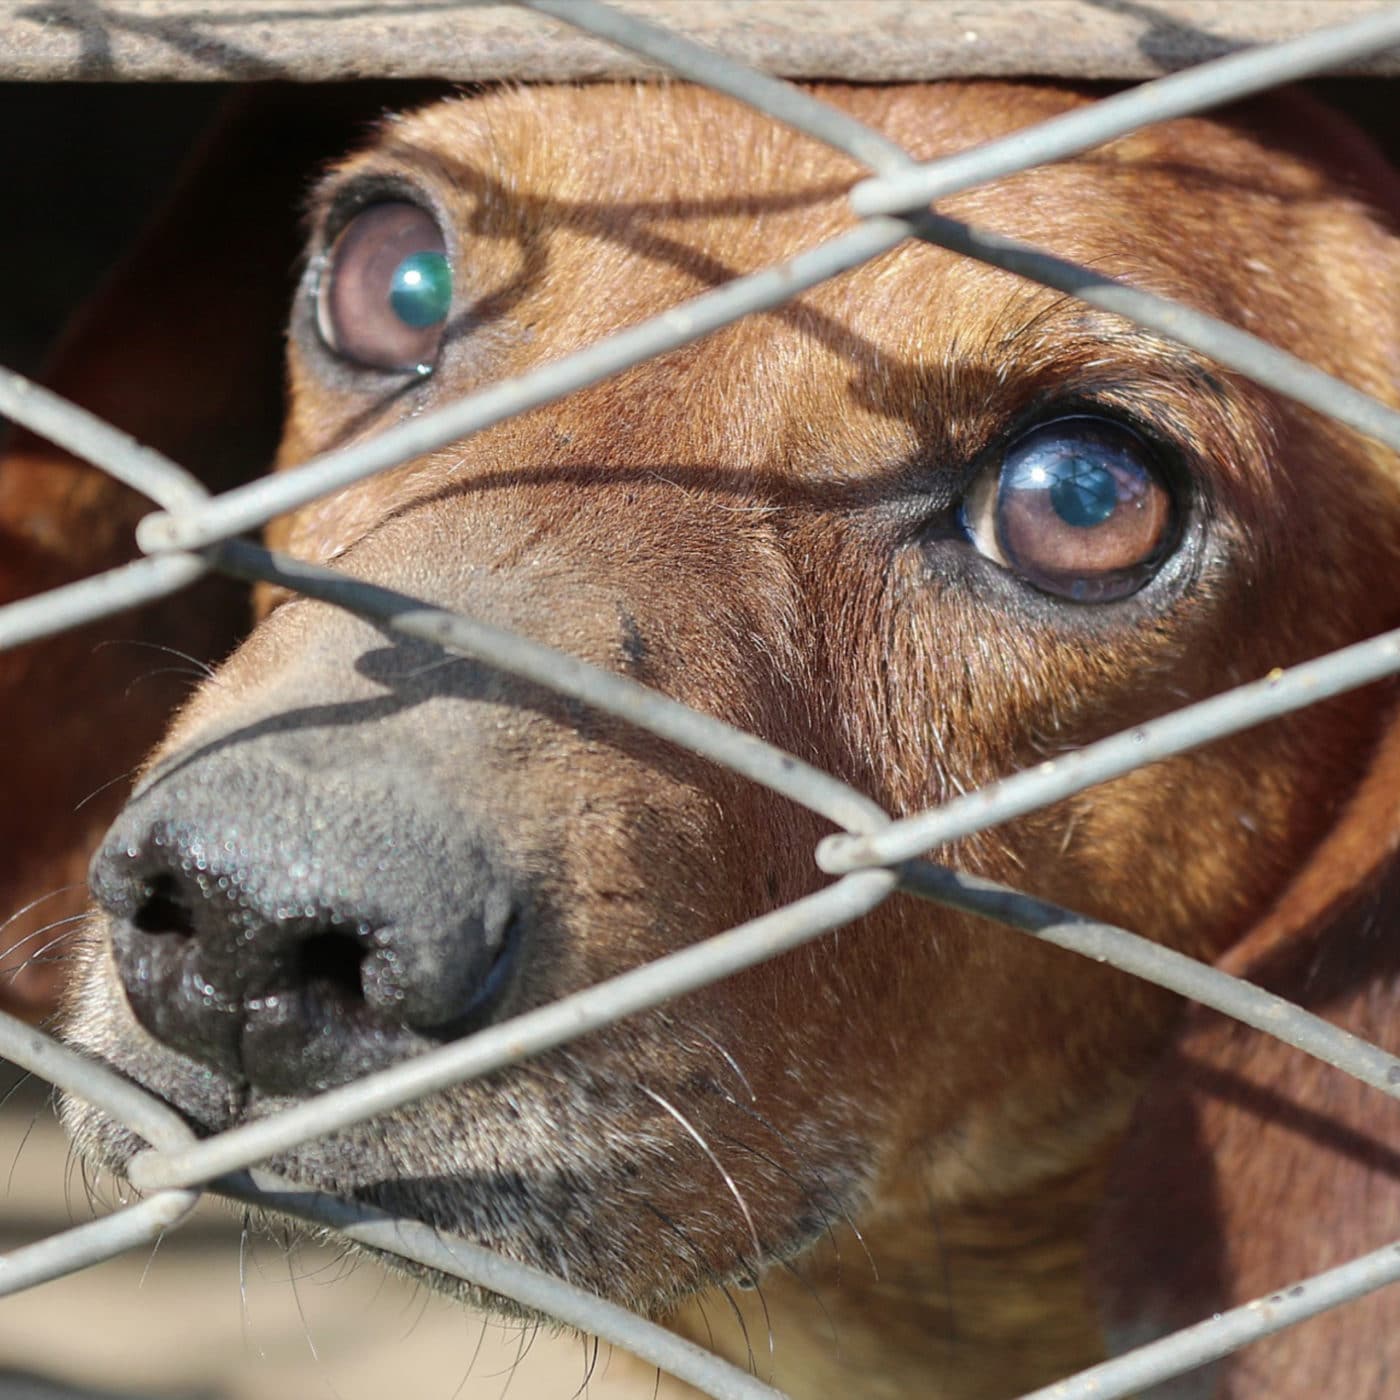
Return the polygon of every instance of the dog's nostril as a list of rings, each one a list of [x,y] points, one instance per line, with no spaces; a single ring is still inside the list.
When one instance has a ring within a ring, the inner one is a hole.
[[[180,898],[176,882],[171,875],[160,875],[148,882],[144,897],[130,920],[136,929],[146,934],[168,934],[191,938],[195,932],[191,908]]]
[[[362,974],[364,952],[353,937],[333,930],[313,935],[299,945],[298,954],[298,983],[346,1003],[364,1003],[364,992]]]

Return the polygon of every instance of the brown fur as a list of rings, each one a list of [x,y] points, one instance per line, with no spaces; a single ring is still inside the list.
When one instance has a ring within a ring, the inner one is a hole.
[[[1396,622],[1400,484],[1395,457],[1353,434],[1079,303],[923,246],[907,246],[769,313],[299,511],[273,528],[278,547],[521,630],[754,730],[905,812]],[[774,1378],[797,1395],[998,1397],[1050,1380],[1100,1355],[1085,1258],[1109,1157],[1176,1014],[1171,999],[1144,984],[1003,930],[899,898],[820,944],[483,1083],[469,1084],[277,1163],[284,1171],[420,1215],[664,1316],[743,1360],[746,1347],[711,1293],[757,1270],[744,1217],[708,1158],[641,1084],[697,1125],[745,1200],[763,1245],[762,1308],[739,1295],[763,1371],[764,1311],[772,1321]],[[849,226],[842,196],[860,172],[837,156],[720,98],[682,86],[491,91],[396,119],[331,175],[312,205],[312,250],[335,190],[375,174],[409,181],[446,213],[474,315],[427,380],[394,390],[336,373],[314,341],[304,297],[293,315],[283,467],[558,355]],[[822,823],[708,764],[464,662],[423,674],[424,656],[318,604],[285,601],[183,711],[156,757],[168,764],[308,704],[360,706],[412,684],[416,703],[342,738],[449,772],[463,811],[486,812],[553,901],[517,1005],[535,1005],[811,891]],[[945,210],[1233,320],[1391,402],[1400,365],[1396,238],[1367,200],[1398,208],[1394,179],[1342,125],[1281,100],[1224,121],[1179,121],[948,201]],[[1138,772],[939,855],[1200,956],[1251,968],[1280,890],[1341,859],[1331,832],[1383,733],[1386,699],[1373,688]],[[1130,600],[1088,608],[1044,599],[967,552],[919,538],[921,504],[1049,402],[1093,400],[1171,441],[1198,486],[1190,553]],[[1078,106],[1085,98],[1050,86],[950,85],[821,92],[926,158]],[[77,989],[69,1034],[214,1129],[279,1107],[200,1075],[137,1028],[100,950]],[[1304,1261],[1293,1248],[1259,1261],[1240,1231],[1295,1235],[1288,1184],[1246,1228],[1233,1197],[1195,1235],[1218,1229],[1238,1259],[1213,1307]],[[1351,1246],[1385,1238],[1395,1187],[1370,1159],[1360,1186],[1318,1170]],[[1343,984],[1388,1014],[1372,939],[1342,940]],[[92,1111],[69,1107],[83,1149],[119,1167],[135,1144]],[[1264,1045],[1267,1091],[1286,1095],[1311,1073]],[[1205,1133],[1221,1176],[1253,1180],[1250,1161]],[[1121,1255],[1104,1267],[1133,1307]]]

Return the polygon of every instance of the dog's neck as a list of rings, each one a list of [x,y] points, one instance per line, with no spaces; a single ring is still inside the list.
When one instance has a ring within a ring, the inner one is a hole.
[[[672,1322],[678,1330],[792,1394],[832,1396],[859,1394],[871,1400],[982,1400],[1023,1393],[1102,1359],[1102,1341],[1086,1288],[1085,1262],[1090,1225],[1102,1190],[1102,1171],[1097,1165],[1010,1199],[959,1205],[937,1204],[920,1179],[886,1201],[876,1220],[862,1222],[859,1238],[849,1226],[835,1226],[830,1239],[793,1266],[770,1266],[758,1291],[714,1292],[687,1306]]]

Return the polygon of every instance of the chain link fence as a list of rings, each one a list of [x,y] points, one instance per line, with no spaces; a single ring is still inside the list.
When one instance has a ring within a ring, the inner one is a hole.
[[[801,293],[910,239],[921,239],[1061,291],[1181,344],[1400,452],[1400,412],[1241,330],[1025,245],[936,214],[931,202],[995,178],[1089,150],[1148,124],[1200,111],[1400,47],[1400,8],[1387,8],[1306,36],[1221,57],[946,159],[919,165],[883,136],[801,90],[656,25],[590,0],[518,0],[521,4],[738,100],[857,159],[873,172],[849,196],[858,226],[777,266],[740,278],[587,348],[286,472],[212,497],[189,472],[17,374],[0,370],[0,413],[137,489],[161,508],[139,525],[140,561],[0,609],[0,647],[10,648],[175,592],[211,571],[281,585],[540,685],[676,743],[808,808],[841,828],[814,855],[833,882],[816,893],[670,955],[258,1121],[200,1140],[168,1105],[25,1023],[0,1016],[0,1053],[63,1090],[98,1105],[149,1143],[128,1168],[144,1199],[97,1220],[13,1251],[0,1261],[0,1292],[13,1293],[159,1239],[209,1191],[328,1227],[350,1239],[459,1278],[611,1342],[715,1397],[774,1397],[779,1392],[702,1348],[569,1283],[418,1223],[282,1181],[257,1167],[270,1157],[467,1079],[488,1074],[786,952],[866,914],[898,890],[985,918],[1126,971],[1260,1029],[1392,1098],[1400,1098],[1400,1060],[1282,999],[1140,937],[925,859],[925,853],[1144,766],[1400,671],[1400,630],[1259,680],[897,822],[855,789],[752,736],[641,685],[494,626],[263,549],[236,537],[345,486],[548,403]],[[1400,1241],[1036,1392],[1034,1400],[1124,1397],[1400,1278]]]

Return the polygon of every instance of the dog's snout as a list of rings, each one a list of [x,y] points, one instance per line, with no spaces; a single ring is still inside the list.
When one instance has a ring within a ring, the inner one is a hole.
[[[432,1042],[460,1034],[489,1018],[508,990],[521,923],[516,889],[482,841],[432,797],[430,785],[381,772],[308,772],[271,757],[199,760],[138,796],[118,819],[92,864],[92,892],[112,920],[115,967],[133,1011],[146,1030],[170,1047],[271,1093],[300,1093],[348,1080]]]

